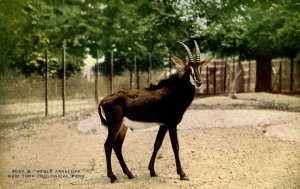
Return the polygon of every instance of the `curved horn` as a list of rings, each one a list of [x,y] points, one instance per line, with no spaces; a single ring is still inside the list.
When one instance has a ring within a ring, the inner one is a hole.
[[[200,49],[197,42],[194,40],[196,51],[196,64],[197,64],[201,65],[200,54]]]
[[[178,42],[183,45],[188,55],[189,61],[189,63],[194,63],[194,62],[191,51],[190,50],[188,47],[189,46],[187,46],[183,43],[179,41]]]

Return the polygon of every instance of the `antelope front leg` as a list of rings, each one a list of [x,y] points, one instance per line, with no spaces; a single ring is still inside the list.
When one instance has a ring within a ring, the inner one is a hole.
[[[154,165],[157,153],[159,150],[161,146],[166,133],[168,129],[169,128],[165,125],[164,125],[160,126],[160,127],[155,141],[154,148],[149,164],[148,168],[150,172],[150,176],[152,177],[156,177],[157,175],[154,169]]]
[[[174,125],[168,127],[169,129],[169,133],[172,146],[176,162],[177,172],[180,176],[180,179],[183,180],[189,180],[189,179],[186,175],[182,169],[179,156],[179,145],[177,135],[177,130],[176,126],[172,126]]]

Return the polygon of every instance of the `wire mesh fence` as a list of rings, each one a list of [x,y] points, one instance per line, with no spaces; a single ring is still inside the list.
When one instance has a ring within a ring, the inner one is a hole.
[[[46,115],[45,113],[47,110],[47,116],[62,116],[64,108],[66,114],[87,110],[96,111],[96,99],[98,100],[110,93],[110,78],[98,74],[98,86],[95,85],[95,76],[91,71],[92,75],[88,76],[84,76],[81,74],[66,78],[66,83],[65,88],[66,92],[65,97],[65,107],[63,107],[63,98],[62,93],[63,83],[62,78],[58,77],[50,76],[47,79],[47,89],[45,90],[45,76],[34,76],[28,77],[10,74],[0,76],[0,126],[9,124],[16,121],[20,122],[38,118],[42,118]],[[127,71],[120,75],[115,75],[113,79],[113,92],[124,89],[132,88],[136,88],[137,84],[137,79],[134,74]],[[149,84],[148,77],[148,73],[140,73],[139,83],[140,87],[145,87]],[[152,71],[153,78],[162,78],[163,72],[159,71]],[[47,106],[45,100],[46,91],[47,91]],[[133,76],[130,82],[130,74]],[[98,88],[98,93],[95,92]]]
[[[45,87],[45,76],[34,76],[28,77],[11,74],[7,74],[0,77],[0,123],[8,123],[15,117],[26,120],[36,117],[44,117],[46,110],[45,96],[46,92]],[[203,84],[200,89],[197,89],[196,93],[201,94],[219,94],[237,92],[255,92],[256,65],[255,61],[249,61],[241,62],[234,60],[222,59],[224,60],[217,60],[207,67],[202,68],[201,73],[203,80]],[[65,108],[66,114],[90,108],[96,110],[96,103],[100,98],[105,96],[110,93],[111,88],[110,83],[110,78],[100,74],[97,75],[98,81],[96,83],[96,76],[91,70],[89,75],[80,74],[66,78],[65,95]],[[170,73],[169,69],[163,70],[154,70],[150,72],[140,72],[138,75],[134,72],[126,71],[119,75],[114,75],[112,92],[124,89],[135,88],[139,87],[143,88],[154,82],[168,77]],[[48,76],[47,93],[47,107],[49,116],[63,116],[62,78],[55,76]],[[286,60],[274,60],[272,64],[272,88],[273,92],[290,92],[291,75],[290,68],[290,62]],[[296,62],[293,76],[294,80],[293,86],[294,92],[300,92],[300,66]]]

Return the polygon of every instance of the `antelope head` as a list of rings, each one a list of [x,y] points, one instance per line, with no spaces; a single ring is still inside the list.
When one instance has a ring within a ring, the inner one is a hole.
[[[185,74],[189,74],[191,83],[197,88],[199,88],[202,84],[203,83],[201,79],[201,66],[202,66],[211,62],[212,59],[206,60],[202,60],[201,62],[200,55],[200,49],[196,41],[194,40],[195,47],[196,51],[196,59],[195,63],[191,52],[191,51],[188,46],[183,43],[179,41],[179,42],[185,49],[187,53],[188,57],[188,62],[186,63],[181,59],[175,56],[172,56],[171,58],[173,62],[177,65],[179,71],[179,75],[182,76]]]

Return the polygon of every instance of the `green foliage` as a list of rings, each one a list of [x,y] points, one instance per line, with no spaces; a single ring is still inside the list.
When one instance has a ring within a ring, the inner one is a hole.
[[[3,72],[9,68],[15,71],[26,75],[35,74],[44,74],[45,49],[48,49],[48,71],[52,74],[61,74],[61,56],[62,46],[66,45],[68,74],[73,74],[80,70],[86,49],[94,58],[106,55],[106,61],[101,67],[102,73],[109,73],[109,63],[111,51],[115,50],[115,72],[120,73],[126,69],[131,69],[133,65],[133,60],[136,56],[142,70],[147,70],[150,55],[154,68],[163,67],[163,59],[175,53],[184,56],[182,48],[175,42],[179,40],[186,42],[192,47],[192,39],[197,39],[201,44],[201,50],[222,56],[238,56],[242,59],[257,59],[258,57],[269,56],[273,58],[280,56],[294,58],[299,53],[300,19],[300,3],[296,0],[279,0],[275,1],[259,0],[254,1],[202,0],[156,0],[152,1],[144,0],[104,0],[98,1],[86,0],[0,0],[0,65]]]
[[[287,3],[284,7],[280,6],[278,7],[277,16],[281,17],[279,18],[275,24],[281,26],[277,28],[276,29],[276,33],[274,39],[274,47],[276,51],[279,56],[283,56],[291,58],[295,58],[298,52],[299,54],[300,50],[300,16],[299,12],[300,8],[300,3],[293,4],[289,3]]]
[[[174,50],[175,42],[179,35],[181,40],[186,40],[189,32],[185,32],[185,24],[176,13],[172,1],[135,1],[125,0],[103,1],[76,0],[72,1],[64,0],[31,0],[29,1],[17,1],[11,4],[7,1],[1,1],[1,7],[9,13],[7,18],[3,18],[4,13],[0,15],[2,20],[18,20],[19,22],[14,25],[8,30],[2,32],[3,36],[10,36],[1,38],[1,40],[9,40],[8,43],[13,46],[10,50],[6,50],[1,44],[1,51],[7,51],[1,55],[1,64],[4,62],[14,70],[26,75],[37,74],[44,74],[45,62],[45,50],[48,49],[48,71],[52,74],[60,74],[61,66],[61,49],[64,44],[66,46],[68,55],[67,62],[69,73],[74,73],[80,68],[85,49],[89,49],[89,53],[91,53],[95,58],[98,51],[98,56],[107,55],[106,60],[110,59],[110,51],[116,50],[115,56],[117,60],[115,64],[115,68],[120,71],[132,67],[133,61],[133,57],[136,56],[142,70],[146,70],[150,54],[153,61],[153,67],[159,67],[164,57]],[[106,61],[104,67],[104,72],[108,72],[108,61]],[[15,9],[19,10],[20,15],[11,14]],[[18,34],[12,36],[13,31]],[[0,27],[7,28],[4,24]],[[10,52],[14,58],[10,57]]]
[[[203,11],[193,16],[204,16],[207,20],[207,28],[200,32],[201,35],[205,42],[204,43],[210,50],[222,56],[229,56],[236,55],[243,59],[255,59],[264,56],[269,56],[273,58],[279,57],[295,57],[300,50],[298,41],[300,36],[299,29],[300,25],[299,16],[300,5],[299,1],[291,0],[286,1],[282,0],[274,1],[228,1],[225,0],[221,1],[209,1],[206,5],[201,1],[195,1],[195,6]]]
[[[16,0],[12,1],[8,0],[3,0],[1,1],[0,2],[0,73],[3,74],[7,71],[10,66],[14,61],[15,53],[16,48],[17,50],[17,43],[21,40],[24,29],[22,29],[26,26],[27,22],[26,17],[20,8],[24,3],[22,0]]]

